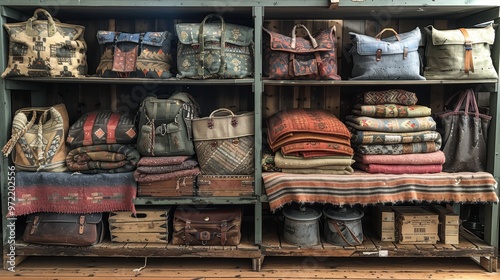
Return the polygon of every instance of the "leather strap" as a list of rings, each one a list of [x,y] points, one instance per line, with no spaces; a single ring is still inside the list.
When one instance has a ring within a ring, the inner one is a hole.
[[[221,241],[221,245],[225,245],[227,241],[227,237],[228,225],[227,220],[223,220],[222,222],[221,220],[221,237],[220,235]]]
[[[107,137],[106,138],[106,143],[110,144],[117,143],[116,138],[116,131],[120,118],[121,115],[118,113],[112,113],[109,120],[108,121],[106,128]]]
[[[225,47],[226,43],[225,32],[225,23],[223,17],[217,14],[210,14],[205,17],[200,25],[199,30],[199,38],[198,38],[200,53],[198,65],[198,75],[202,78],[204,78],[205,64],[205,47],[204,32],[205,24],[207,20],[213,17],[217,17],[221,22],[221,26],[220,49],[220,66],[218,74],[222,76],[225,74],[226,65],[225,58]]]
[[[84,134],[83,145],[86,146],[93,145],[92,135],[93,131],[93,127],[97,116],[97,112],[90,112],[85,120],[83,130],[84,128]]]
[[[81,215],[79,218],[79,233],[81,236],[84,232],[85,222],[85,215]]]
[[[346,224],[342,222],[337,222],[330,220],[327,221],[332,224],[337,232],[344,241],[344,242],[350,246],[354,246],[361,245],[362,243]],[[348,231],[349,232],[351,236],[357,244],[351,244],[346,238],[343,234],[341,229],[339,228],[339,224],[343,225]]]
[[[472,41],[471,40],[468,33],[465,28],[459,28],[462,33],[465,39],[464,48],[465,46],[465,55],[464,70],[467,75],[470,71],[474,72],[473,57]]]

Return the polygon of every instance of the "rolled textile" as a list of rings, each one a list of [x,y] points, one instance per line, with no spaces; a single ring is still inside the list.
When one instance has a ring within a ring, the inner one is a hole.
[[[150,174],[140,173],[138,177],[135,177],[135,173],[134,175],[134,179],[139,183],[148,183],[166,180],[183,177],[196,176],[202,173],[199,167],[198,166],[191,169],[188,169],[182,170],[166,173]]]
[[[375,164],[398,165],[431,165],[444,164],[445,160],[445,154],[440,150],[434,152],[428,153],[422,153],[395,155],[373,155],[355,154],[354,159],[357,163],[368,164]]]
[[[314,158],[306,159],[298,157],[295,158],[291,157],[284,157],[280,151],[275,153],[274,162],[275,160],[275,166],[279,168],[301,168],[305,169],[310,168],[314,168],[322,166],[350,166],[355,161],[350,157],[345,156],[333,157]]]
[[[347,115],[346,118],[346,125],[358,130],[368,131],[389,132],[410,132],[432,130],[436,130],[436,123],[431,116],[424,117],[410,118],[373,118],[365,116],[361,116]]]
[[[438,141],[441,141],[441,134],[436,131],[431,131],[405,132],[395,133],[387,132],[367,131],[357,130],[353,128],[351,130],[351,144],[391,144],[410,143]]]
[[[108,145],[96,145],[80,147],[72,150],[69,152],[66,158],[66,164],[71,171],[77,171],[83,173],[115,173],[128,172],[134,170],[140,158],[139,152],[133,147],[128,145],[114,144]]]
[[[375,104],[388,104],[415,105],[418,101],[416,94],[412,92],[400,89],[389,89],[391,90],[373,91],[365,92],[357,96],[357,103],[377,105]]]
[[[350,134],[345,124],[338,119],[335,115],[327,111],[316,109],[311,109],[295,108],[297,109],[282,110],[267,118],[268,143],[274,152],[280,146],[276,143],[286,144],[288,138],[296,136],[297,133],[320,134],[332,136],[335,136],[341,139],[350,139]]]
[[[146,166],[156,166],[175,165],[180,164],[185,161],[193,158],[190,156],[161,156],[157,157],[144,156],[143,155],[137,164],[137,167]]]
[[[354,166],[355,168],[371,173],[375,173],[398,174],[412,174],[433,173],[437,173],[442,172],[442,164],[415,165],[406,165],[400,164],[396,165],[388,164],[364,164],[355,162]]]
[[[404,154],[421,153],[429,153],[434,152],[440,150],[441,146],[441,140],[436,142],[426,142],[412,143],[398,144],[380,145],[376,144],[372,145],[352,145],[356,153],[374,155]]]
[[[282,169],[282,173],[286,173],[305,174],[320,174],[341,175],[349,175],[353,174],[354,170],[351,166],[339,166],[339,169],[330,169],[308,168],[295,168],[297,169],[290,168],[292,169],[284,168]]]
[[[165,165],[153,166],[138,166],[135,171],[135,173],[153,174],[164,173],[172,172],[180,170],[189,169],[191,169],[198,165],[197,161],[193,159],[188,159],[178,164]]]
[[[379,104],[375,105],[359,104],[355,104],[352,113],[355,115],[367,116],[377,118],[393,118],[400,117],[404,118],[413,117],[418,117],[431,116],[431,108],[426,106],[418,105],[411,105],[389,104]]]
[[[350,145],[351,144],[345,144],[328,142],[316,141],[307,141],[301,142],[288,144],[281,147],[281,152],[285,155],[300,156],[304,158],[309,158],[322,156],[339,155],[344,155],[352,157],[354,155],[354,151]]]

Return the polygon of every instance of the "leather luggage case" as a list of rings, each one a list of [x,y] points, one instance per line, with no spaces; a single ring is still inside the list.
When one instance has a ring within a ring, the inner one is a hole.
[[[241,231],[242,211],[240,207],[201,208],[186,206],[180,206],[175,210],[173,222],[173,228],[172,245],[187,245],[235,246],[239,244],[241,240]]]
[[[89,246],[101,242],[104,235],[104,230],[102,218],[102,213],[86,214],[73,214],[51,213],[37,213],[28,215],[26,222],[26,227],[23,236],[23,241],[29,243],[52,245],[81,246]]]
[[[198,175],[197,180],[197,185],[198,189],[197,192],[198,196],[250,196],[254,194],[254,177],[251,175]]]
[[[137,191],[138,196],[143,197],[169,197],[190,196],[194,196],[196,192],[195,188],[196,176],[191,176],[187,177],[183,177],[160,181],[148,183],[139,183]]]

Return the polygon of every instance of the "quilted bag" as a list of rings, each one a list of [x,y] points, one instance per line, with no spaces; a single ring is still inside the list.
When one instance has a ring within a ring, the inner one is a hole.
[[[67,136],[69,124],[69,120],[66,108],[64,104],[59,104],[49,107],[33,107],[23,108],[16,111],[12,124],[12,134],[11,138],[2,149],[2,153],[7,157],[12,151],[12,160],[18,171],[33,171],[60,172],[67,171],[65,161],[68,151],[65,142]]]
[[[197,208],[188,206],[178,206],[175,211],[173,221],[173,228],[172,245],[193,245],[234,246],[239,245],[241,240],[241,233],[242,211],[240,207],[201,208]]]
[[[43,9],[36,9],[32,17],[25,22],[13,23],[6,23],[4,26],[9,36],[8,60],[7,67],[1,77],[18,76],[45,77],[77,77],[86,75],[87,71],[87,65],[86,56],[87,46],[84,40],[84,35],[85,27],[77,25],[62,23],[52,17],[49,12]],[[42,14],[48,19],[42,20],[38,19],[38,14]]]
[[[28,215],[26,221],[26,227],[23,236],[23,241],[27,243],[70,246],[89,246],[101,242],[104,236],[104,229],[102,217],[102,213],[84,214],[74,214],[52,213],[43,212],[45,213],[37,213]]]
[[[210,14],[205,17],[201,23],[181,23],[175,25],[176,32],[179,40],[177,54],[177,62],[178,78],[191,78],[195,79],[218,78],[242,78],[253,76],[253,28],[234,24],[226,23],[221,15],[214,14]],[[217,18],[220,22],[207,22],[213,18]]]
[[[267,35],[264,39],[264,52],[263,67],[264,75],[272,79],[301,79],[324,80],[339,80],[341,79],[337,72],[337,66],[336,33],[335,26],[324,30],[313,36],[307,28],[301,24],[296,24],[292,30],[291,37],[275,32],[263,29]],[[304,29],[308,35],[307,38],[297,37],[296,33],[298,28]]]
[[[167,99],[150,96],[143,100],[141,103],[139,111],[140,116],[138,129],[139,133],[137,143],[137,149],[141,155],[148,156],[171,156],[194,155],[195,151],[192,136],[192,130],[191,123],[192,119],[199,116],[199,107],[195,100],[188,94],[184,92],[178,92]]]
[[[374,37],[350,32],[350,37],[353,44],[350,52],[352,56],[353,64],[351,79],[354,80],[426,80],[420,75],[421,65],[421,61],[418,49],[421,39],[421,34],[420,30],[417,26],[415,29],[409,32],[398,34],[393,28],[385,28]],[[393,32],[394,36],[383,38],[380,36],[387,31]]]
[[[68,136],[66,140],[67,144],[72,148],[94,145],[105,144],[131,144],[136,142],[137,136],[137,130],[133,118],[125,114],[110,112],[112,111],[94,111],[85,114],[78,119],[69,129]]]
[[[144,78],[151,78],[166,79],[172,76],[170,70],[173,64],[171,49],[173,36],[169,31],[156,32],[134,33],[128,33],[109,31],[97,31],[97,40],[100,47],[101,57],[96,72],[97,76],[114,78],[121,77]]]
[[[193,119],[193,135],[196,153],[202,174],[213,175],[244,175],[253,174],[254,170],[254,113],[250,112],[235,114],[230,110],[225,108],[221,108],[212,112],[209,117]]]
[[[424,76],[428,79],[497,79],[498,75],[493,65],[491,55],[491,48],[495,39],[495,30],[491,24],[484,27],[478,28],[464,28],[449,30],[437,30],[432,26],[428,26],[424,29],[427,35],[426,52],[426,65],[424,71]]]

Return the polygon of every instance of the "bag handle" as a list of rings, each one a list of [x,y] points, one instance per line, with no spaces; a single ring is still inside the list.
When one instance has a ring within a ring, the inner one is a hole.
[[[31,129],[35,122],[37,117],[37,112],[36,110],[32,110],[32,117],[29,122],[21,124],[23,125],[23,126],[21,130],[20,130],[16,133],[12,135],[11,134],[11,138],[5,145],[2,149],[2,153],[7,157],[12,151],[19,139],[30,129]],[[20,112],[17,114],[25,114],[24,112]]]
[[[209,118],[212,118],[215,114],[223,112],[225,112],[234,117],[235,116],[233,112],[229,109],[225,108],[221,108],[214,110],[209,116]]]
[[[362,243],[352,231],[344,222],[340,222],[338,223],[331,220],[328,220],[329,223],[332,224],[335,229],[340,236],[344,241],[344,242],[350,246],[352,246],[361,245]],[[344,225],[346,229],[347,229],[351,236],[357,243],[358,244],[352,244],[346,239],[338,225],[340,225],[338,224]]]
[[[235,128],[238,126],[238,121],[235,117],[234,113],[230,110],[226,108],[219,108],[221,109],[214,110],[209,116],[207,123],[207,128],[212,129],[214,128],[215,124],[215,123],[212,118],[213,118],[215,114],[222,112],[224,112],[229,113],[229,114],[231,117],[231,125],[234,129]]]
[[[199,44],[200,52],[198,67],[198,75],[202,77],[204,76],[204,67],[205,69],[204,60],[205,56],[204,35],[204,29],[206,21],[214,17],[218,18],[221,22],[220,53],[221,60],[221,64],[219,70],[219,75],[223,75],[225,71],[226,66],[225,59],[225,44],[226,40],[225,35],[225,24],[224,20],[222,16],[218,14],[208,14],[203,20],[200,25],[199,30],[199,36],[198,40]]]
[[[397,41],[401,41],[401,40],[398,34],[395,30],[396,29],[390,28],[385,28],[376,35],[375,36],[376,39],[379,40],[381,39],[381,35],[385,32],[388,31],[393,32],[397,40]]]
[[[317,48],[318,46],[317,42],[308,29],[302,24],[297,24],[293,27],[292,31],[291,48],[294,49],[296,48],[296,34],[297,28],[301,28],[305,30],[308,35],[309,39],[310,40],[313,47],[313,48]]]
[[[31,36],[36,36],[38,35],[38,31],[34,30],[33,27],[33,21],[38,20],[38,13],[42,13],[46,16],[48,25],[47,31],[48,33],[48,37],[52,37],[55,33],[56,31],[55,22],[49,12],[44,9],[40,8],[39,8],[37,9],[36,9],[33,15],[33,17],[29,18],[26,23],[26,33]]]

